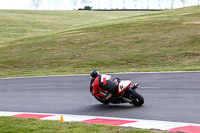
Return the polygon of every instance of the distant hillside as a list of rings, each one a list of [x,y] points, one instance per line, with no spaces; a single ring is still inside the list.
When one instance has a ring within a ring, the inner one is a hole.
[[[24,76],[37,75],[72,74],[88,73],[93,69],[97,69],[101,72],[118,72],[153,71],[175,71],[200,70],[200,6],[187,8],[157,12],[107,12],[75,11],[16,11],[0,10],[0,18],[1,16],[0,27],[0,77]]]

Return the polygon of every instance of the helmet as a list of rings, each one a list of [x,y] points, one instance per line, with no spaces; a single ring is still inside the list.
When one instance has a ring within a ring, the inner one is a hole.
[[[90,74],[91,78],[95,79],[98,75],[99,77],[99,71],[97,70],[92,70]]]

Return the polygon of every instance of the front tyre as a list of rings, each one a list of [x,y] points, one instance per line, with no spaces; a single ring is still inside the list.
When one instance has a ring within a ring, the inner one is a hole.
[[[142,106],[144,103],[144,99],[140,94],[136,92],[136,90],[129,89],[125,92],[128,93],[129,97],[132,101],[131,105],[132,104],[135,106]]]

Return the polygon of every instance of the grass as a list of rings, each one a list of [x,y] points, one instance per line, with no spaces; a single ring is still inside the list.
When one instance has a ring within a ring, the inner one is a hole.
[[[101,72],[111,73],[116,72],[164,71],[195,71],[200,70],[200,10],[200,6],[180,9],[170,10],[159,12],[107,12],[61,11],[16,11],[0,10],[0,18],[5,21],[0,21],[0,34],[5,36],[0,36],[0,77],[32,76],[39,75],[83,74],[88,73],[93,69],[97,69]]]
[[[133,133],[131,132],[138,133],[161,133],[161,131],[136,129],[126,128],[112,126],[98,125],[87,124],[78,122],[61,122],[57,121],[41,120],[31,118],[29,119],[13,117],[0,117],[0,132],[3,133],[17,133],[15,132],[22,133],[31,133],[29,132],[36,133],[103,133],[101,132],[108,133]]]
[[[86,26],[86,27],[92,24],[93,24],[101,22],[106,22],[110,20],[120,19],[121,18],[135,16],[142,14],[144,14],[144,12],[139,12],[135,13],[127,12],[126,14],[122,12],[113,12],[112,14],[103,12],[73,11],[33,11],[29,10],[25,11],[23,10],[0,10],[1,21],[0,22],[0,44],[4,44],[4,43],[24,38],[39,36],[46,34],[59,32],[68,30],[79,27]]]

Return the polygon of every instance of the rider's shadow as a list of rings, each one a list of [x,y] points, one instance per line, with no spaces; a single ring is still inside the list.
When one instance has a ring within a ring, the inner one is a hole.
[[[129,109],[138,108],[138,107],[130,105],[124,105],[110,104],[106,105],[102,104],[94,104],[96,105],[91,105],[90,108],[92,108],[94,110],[98,110],[102,111],[100,110],[104,111],[109,110],[114,110],[112,111],[117,110],[119,111],[120,110],[125,110]]]
[[[108,116],[113,117],[111,116],[115,117],[113,116],[127,117],[127,114],[131,114],[133,116],[137,114],[138,113],[133,113],[135,112],[139,112],[145,109],[142,109],[143,105],[142,107],[138,107],[131,105],[121,105],[111,104],[107,105],[101,104],[92,104],[94,105],[89,105],[84,107],[84,108],[81,109],[81,114],[84,115],[101,116]]]

